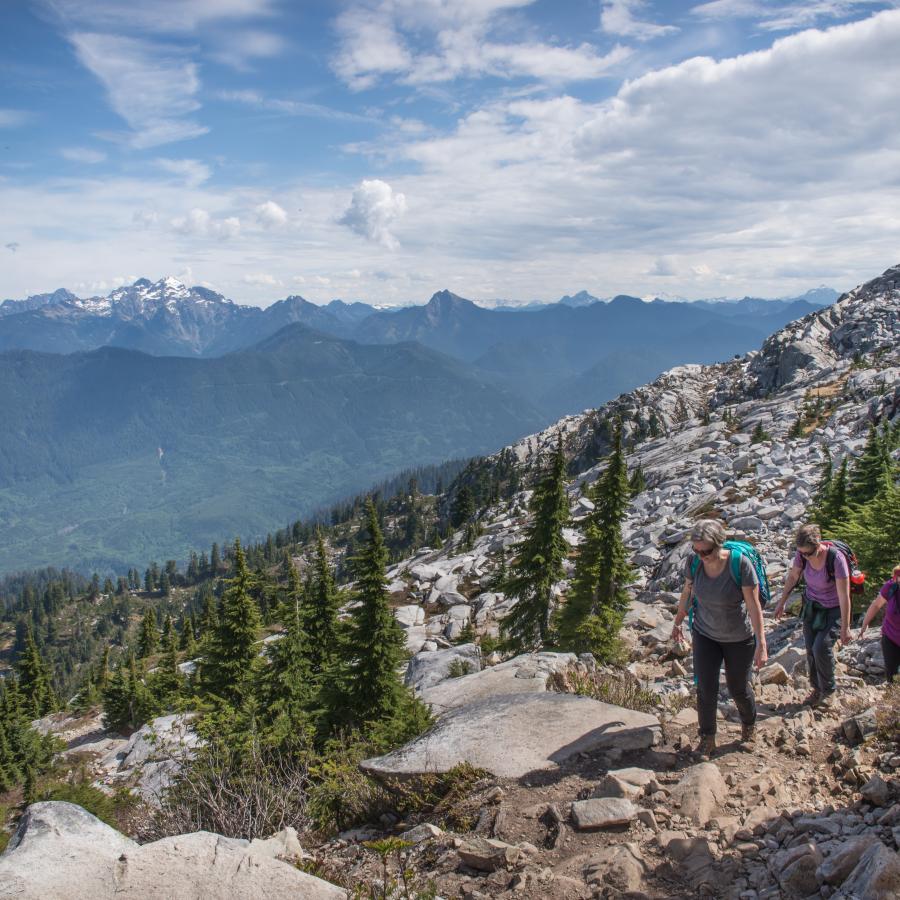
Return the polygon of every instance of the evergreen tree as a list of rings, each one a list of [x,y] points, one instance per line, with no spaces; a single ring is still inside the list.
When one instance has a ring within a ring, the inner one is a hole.
[[[138,669],[135,658],[131,654],[127,668],[120,667],[110,674],[103,694],[104,724],[106,728],[121,731],[132,731],[137,729],[155,715],[158,709],[157,701],[143,680],[142,674]]]
[[[158,644],[158,634],[157,630],[156,617],[153,609],[148,607],[142,620],[138,638],[138,651],[139,657],[143,659],[149,657],[156,651]]]
[[[24,704],[31,718],[39,718],[57,709],[60,704],[53,688],[49,669],[43,660],[34,639],[31,627],[27,628],[24,652],[17,662],[18,683],[22,694]]]
[[[338,615],[339,599],[323,535],[320,530],[317,534],[316,553],[312,582],[306,594],[304,607],[301,613],[302,626],[309,639],[307,651],[309,656],[310,670],[313,675],[320,676],[328,670],[335,657],[339,641]]]
[[[366,536],[360,552],[351,560],[355,585],[353,600],[357,603],[352,612],[346,650],[347,655],[344,688],[347,709],[355,721],[360,723],[392,718],[400,712],[407,698],[405,688],[398,674],[406,653],[404,632],[389,607],[385,576],[386,552],[374,502],[368,497],[365,504]]]
[[[826,532],[832,532],[836,523],[846,520],[848,513],[848,457],[844,456],[836,475],[831,478],[821,506],[818,510],[820,527]]]
[[[859,555],[861,566],[867,574],[869,583],[878,587],[889,578],[900,557],[900,489],[896,483],[894,475],[884,473],[875,497],[858,510],[845,510],[845,518],[835,523],[834,531],[851,544]]]
[[[209,590],[203,594],[201,618],[200,619],[200,637],[203,639],[211,639],[218,627],[218,612],[213,594]]]
[[[475,506],[474,497],[471,488],[465,483],[457,492],[451,507],[450,516],[450,523],[453,529],[457,529],[472,518],[475,512]]]
[[[858,506],[865,504],[874,499],[883,485],[886,477],[890,477],[894,467],[887,440],[873,423],[869,429],[866,445],[861,456],[854,464],[850,479],[848,494],[849,502]]]
[[[639,463],[633,471],[631,476],[628,482],[629,490],[631,496],[636,496],[643,492],[647,488],[646,478],[641,465]]]
[[[219,548],[217,543],[213,543],[211,548],[209,568],[210,569],[210,573],[213,577],[217,576],[221,568],[221,562]]]
[[[552,589],[564,576],[563,564],[568,552],[568,546],[561,532],[568,520],[568,504],[565,489],[565,457],[560,434],[556,451],[552,455],[548,466],[536,487],[529,504],[532,520],[526,529],[523,539],[514,549],[515,557],[510,565],[506,585],[506,595],[519,600],[502,623],[501,629],[505,646],[512,651],[534,650],[549,643],[553,600]]]
[[[160,645],[161,655],[160,663],[157,670],[153,674],[152,689],[160,706],[164,708],[171,706],[181,693],[184,681],[178,666],[178,656],[174,630],[172,626],[171,616],[167,615],[165,621]]]
[[[766,431],[761,421],[758,421],[751,435],[751,443],[754,444],[769,440],[771,439],[771,435]]]
[[[258,650],[256,643],[261,622],[258,608],[252,597],[254,585],[246,563],[246,558],[239,541],[234,541],[233,574],[222,597],[218,624],[206,648],[201,671],[203,681],[210,693],[237,707],[251,697],[258,661]]]
[[[265,674],[263,686],[264,695],[263,717],[271,729],[275,742],[306,737],[311,733],[310,711],[315,693],[315,685],[310,663],[312,646],[310,639],[304,630],[302,617],[305,598],[305,591],[296,567],[292,565],[287,596],[281,608],[281,615],[285,629],[284,636],[269,647],[270,665]]]
[[[617,428],[614,434],[612,451],[607,468],[595,484],[592,498],[596,506],[586,521],[583,541],[579,546],[574,575],[565,603],[559,614],[560,647],[578,653],[591,652],[601,661],[612,661],[619,648],[618,634],[630,600],[625,587],[632,579],[621,531],[630,499],[627,471],[621,438],[621,429]]]

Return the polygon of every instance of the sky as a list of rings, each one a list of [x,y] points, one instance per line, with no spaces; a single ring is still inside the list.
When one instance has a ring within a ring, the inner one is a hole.
[[[422,302],[444,287],[473,300],[548,301],[584,289],[598,296],[790,296],[822,284],[845,290],[900,262],[900,0],[710,0],[345,0],[3,0],[0,36],[0,298],[18,298],[64,286],[82,295],[103,293],[139,277],[171,276],[217,289],[238,302],[264,305],[294,293],[319,303],[338,298],[384,304]]]

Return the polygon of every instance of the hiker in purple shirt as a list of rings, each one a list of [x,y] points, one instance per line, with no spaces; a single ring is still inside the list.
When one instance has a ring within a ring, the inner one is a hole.
[[[833,578],[828,573],[828,556],[832,548],[823,543],[819,526],[813,523],[799,527],[795,537],[796,553],[774,612],[776,620],[783,615],[787,598],[803,576],[806,583],[802,620],[809,678],[812,688],[811,692],[804,702],[814,707],[831,705],[836,688],[834,646],[839,636],[843,646],[851,641],[850,628],[851,607],[850,594],[850,572],[845,558],[841,552],[833,552]]]
[[[875,615],[884,607],[886,607],[883,621],[881,642],[884,656],[886,680],[889,684],[900,670],[900,564],[893,569],[891,579],[884,584],[866,612],[860,630],[859,637],[862,637]]]

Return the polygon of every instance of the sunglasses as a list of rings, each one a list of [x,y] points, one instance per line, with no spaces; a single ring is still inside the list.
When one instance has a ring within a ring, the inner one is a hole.
[[[695,547],[694,552],[701,557],[706,558],[712,555],[716,552],[716,547],[706,550],[702,550]]]
[[[809,558],[815,555],[818,551],[818,546],[814,549],[810,550],[805,550],[797,547],[797,551],[804,557]]]

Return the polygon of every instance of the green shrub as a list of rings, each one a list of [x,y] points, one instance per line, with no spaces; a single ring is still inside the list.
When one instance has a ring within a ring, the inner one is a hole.
[[[452,660],[448,668],[448,678],[454,678],[461,677],[472,673],[474,669],[471,662],[460,658],[457,658]]]
[[[562,693],[570,693],[589,697],[603,702],[638,711],[656,712],[661,706],[660,696],[644,688],[636,678],[624,669],[612,672],[602,670],[586,673],[572,667],[565,671],[554,673],[549,682],[551,688]]]
[[[77,783],[57,782],[44,787],[40,792],[38,799],[45,801],[63,801],[78,805],[112,827],[117,828],[117,804],[115,799],[101,790],[86,782]]]

